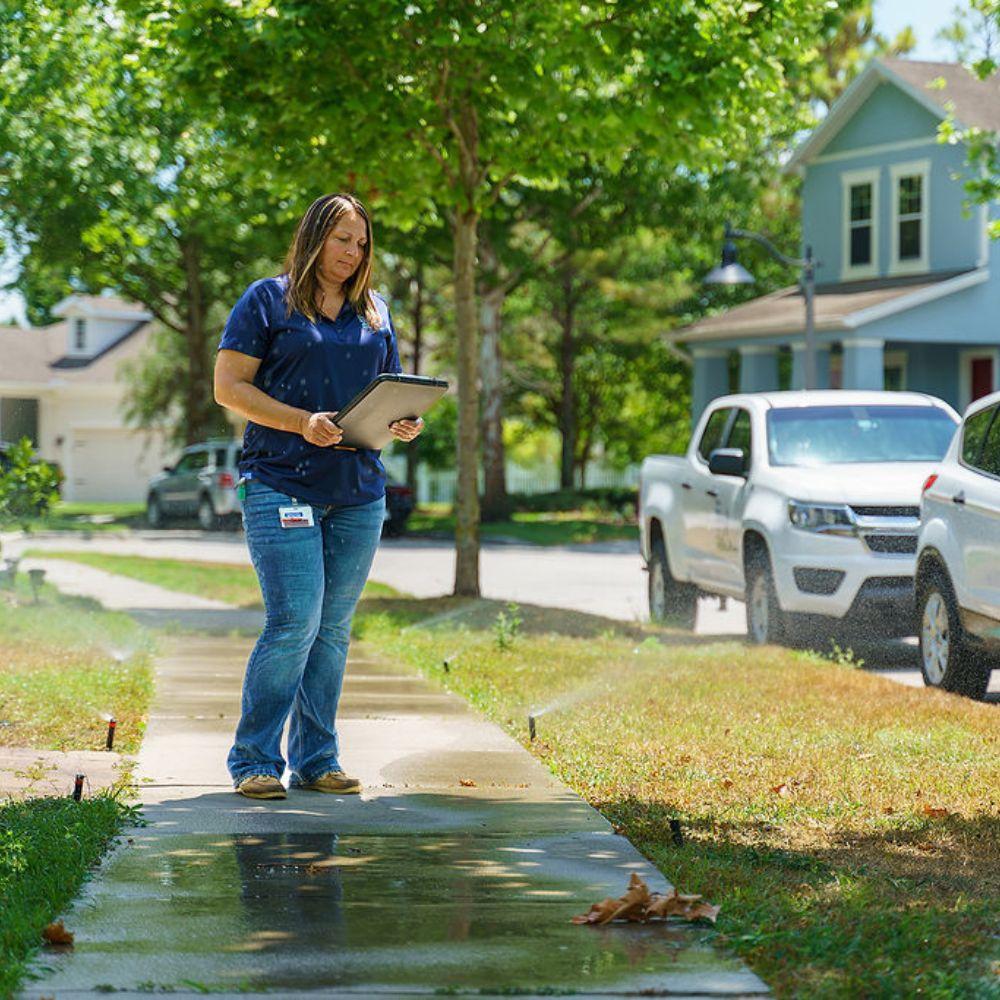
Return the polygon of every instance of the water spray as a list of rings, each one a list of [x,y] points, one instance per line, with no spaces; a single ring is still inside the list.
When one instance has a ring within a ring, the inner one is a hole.
[[[83,773],[76,773],[72,796],[73,800],[79,802],[82,798],[85,776]]]

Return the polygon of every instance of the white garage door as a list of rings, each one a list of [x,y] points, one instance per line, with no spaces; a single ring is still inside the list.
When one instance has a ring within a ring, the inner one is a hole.
[[[67,500],[115,502],[141,501],[145,499],[148,480],[162,467],[161,448],[155,444],[149,445],[144,435],[118,429],[76,429],[73,434],[72,466],[70,471],[71,481],[65,484],[64,495]]]

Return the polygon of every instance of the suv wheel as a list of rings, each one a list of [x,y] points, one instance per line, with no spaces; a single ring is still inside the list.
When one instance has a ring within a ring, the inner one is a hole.
[[[200,528],[205,531],[213,531],[218,527],[219,521],[210,497],[207,495],[203,495],[199,502],[197,514],[198,523]]]
[[[694,630],[698,592],[695,586],[677,581],[671,573],[663,540],[658,538],[653,543],[648,569],[648,597],[650,617],[653,622],[675,625],[682,628]]]
[[[149,526],[154,529],[162,527],[165,520],[161,502],[155,493],[148,496],[147,501],[146,518]]]
[[[950,582],[941,570],[933,570],[918,582],[918,608],[920,616],[919,644],[921,669],[925,684],[977,699],[984,698],[989,682],[992,665],[983,652],[971,646],[962,629],[956,600]]]
[[[787,617],[779,605],[770,564],[766,556],[758,556],[749,565],[747,575],[747,585],[746,608],[748,639],[756,645],[783,643],[788,638]]]

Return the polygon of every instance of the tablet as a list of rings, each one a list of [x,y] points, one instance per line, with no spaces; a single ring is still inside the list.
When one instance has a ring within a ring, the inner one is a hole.
[[[448,382],[436,378],[403,374],[381,374],[339,411],[334,421],[343,431],[342,445],[378,450],[394,439],[387,426],[396,420],[417,418],[426,412],[448,390]]]

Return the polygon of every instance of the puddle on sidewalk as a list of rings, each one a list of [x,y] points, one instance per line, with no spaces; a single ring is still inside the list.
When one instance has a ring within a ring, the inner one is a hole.
[[[737,963],[713,953],[704,930],[673,925],[581,927],[568,922],[595,900],[624,891],[631,870],[642,870],[658,889],[662,882],[622,839],[601,833],[552,837],[386,836],[321,834],[219,835],[135,834],[133,844],[120,848],[65,921],[77,938],[73,953],[43,956],[51,970],[26,995],[52,995],[60,990],[201,988],[239,990],[340,988],[381,990],[624,991],[669,987],[685,993],[710,986],[728,992],[756,992],[760,982]]]

